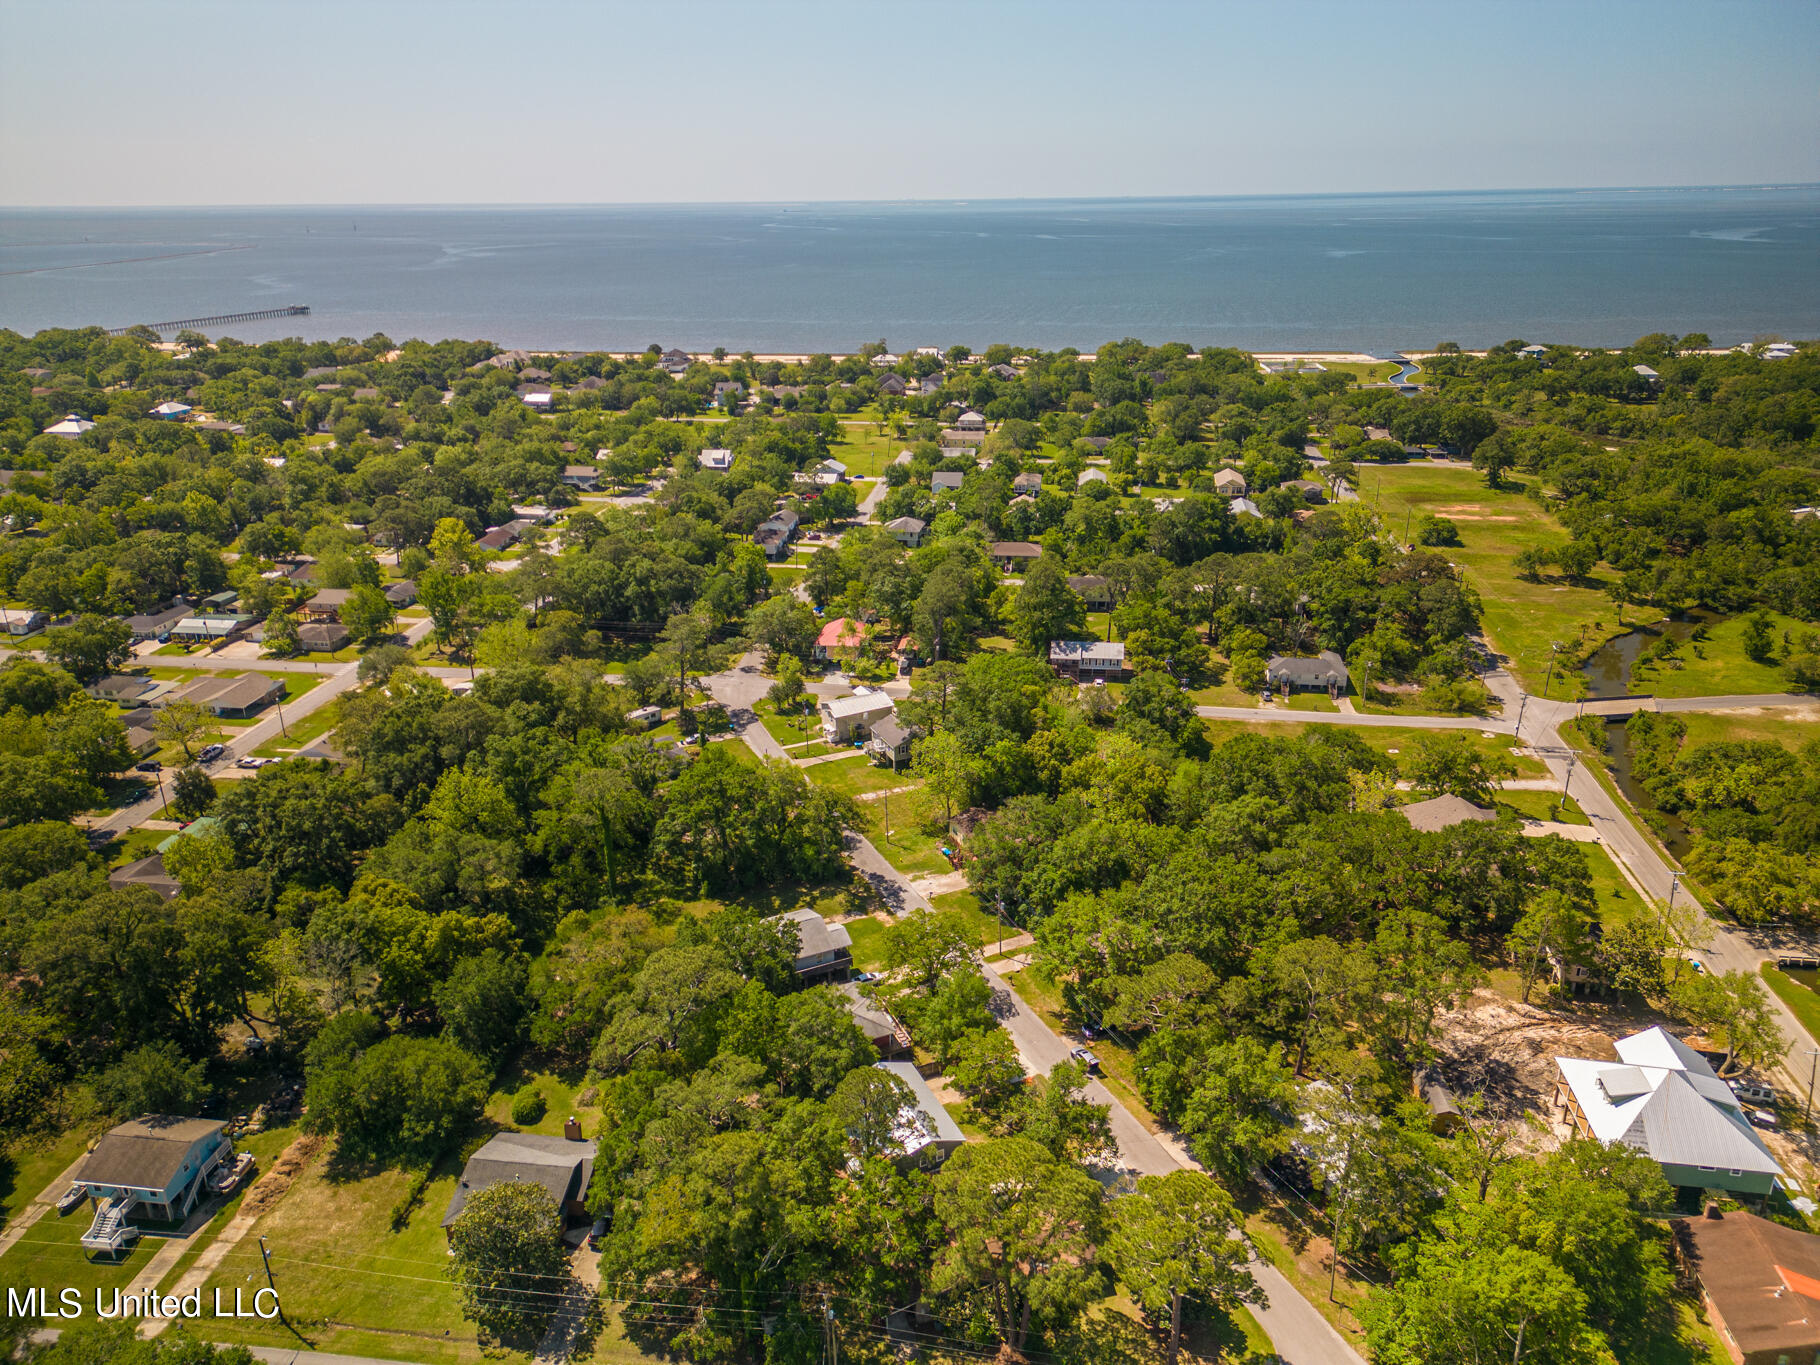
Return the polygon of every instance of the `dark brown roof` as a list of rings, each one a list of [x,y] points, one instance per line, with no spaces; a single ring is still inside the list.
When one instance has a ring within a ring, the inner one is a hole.
[[[147,1116],[118,1125],[102,1137],[85,1162],[76,1178],[83,1183],[162,1191],[181,1168],[185,1156],[196,1141],[223,1130],[223,1122],[204,1119],[157,1115]]]
[[[1761,1351],[1804,1353],[1820,1349],[1820,1238],[1741,1212],[1727,1212],[1721,1217],[1677,1219],[1674,1225],[1683,1256],[1699,1279],[1726,1331],[1745,1356]]]

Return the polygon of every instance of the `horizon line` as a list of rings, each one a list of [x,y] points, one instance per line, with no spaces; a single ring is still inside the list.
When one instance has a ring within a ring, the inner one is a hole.
[[[82,204],[0,203],[0,212],[150,211],[155,210],[400,210],[411,209],[472,210],[626,209],[641,208],[765,208],[862,206],[889,207],[957,207],[1057,203],[1091,204],[1224,202],[1289,200],[1465,197],[1475,195],[1676,193],[1706,191],[1776,192],[1820,189],[1820,181],[1770,181],[1762,182],[1637,185],[1524,186],[1435,189],[1266,192],[1223,194],[1182,194],[974,196],[948,195],[882,199],[808,198],[713,200],[454,201],[426,200],[210,203],[192,202]]]

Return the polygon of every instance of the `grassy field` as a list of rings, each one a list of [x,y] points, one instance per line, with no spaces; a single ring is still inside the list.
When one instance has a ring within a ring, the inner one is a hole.
[[[1439,732],[1415,727],[1349,726],[1350,730],[1376,751],[1397,759],[1403,776],[1409,776],[1407,769],[1419,738]],[[1211,743],[1217,745],[1244,734],[1287,737],[1300,736],[1312,728],[1314,723],[1286,721],[1256,723],[1240,720],[1210,719],[1203,721]],[[1465,730],[1442,732],[1468,735],[1476,750],[1486,757],[1501,755],[1514,763],[1518,778],[1547,777],[1547,768],[1537,757],[1511,755],[1512,737],[1498,733]]]
[[[812,710],[794,716],[780,715],[769,701],[762,701],[757,704],[756,711],[764,728],[772,738],[785,745],[803,743],[820,738],[820,725],[818,717]]]
[[[1714,712],[1686,712],[1677,714],[1687,727],[1682,751],[1702,744],[1723,741],[1771,741],[1795,751],[1810,741],[1820,737],[1820,699],[1812,706],[1767,708],[1745,708]]]
[[[254,748],[253,754],[263,757],[283,757],[305,747],[335,727],[339,719],[338,702],[331,702],[296,722],[287,724],[288,735],[285,731]]]
[[[1705,640],[1685,642],[1671,661],[1640,662],[1631,672],[1631,692],[1670,697],[1741,695],[1789,692],[1790,685],[1777,661],[1787,653],[1781,640],[1785,631],[1797,638],[1812,628],[1792,617],[1771,613],[1776,640],[1772,662],[1754,662],[1746,656],[1741,642],[1747,617],[1736,617],[1712,625]]]
[[[1760,969],[1763,979],[1795,1016],[1805,1030],[1812,1036],[1820,1037],[1820,995],[1766,962]]]
[[[843,762],[821,764],[805,769],[805,775],[817,786],[855,798],[868,793],[896,792],[887,799],[858,800],[860,816],[859,829],[897,870],[908,875],[936,875],[952,869],[940,850],[946,836],[945,823],[921,790],[922,783],[905,772],[895,772],[859,758]],[[890,836],[885,838],[884,819],[889,810]]]
[[[857,426],[842,424],[838,438],[830,443],[830,455],[848,466],[850,477],[857,479],[874,479],[882,477],[884,470],[909,443],[891,434],[888,429],[882,436],[874,425]]]
[[[341,1176],[320,1156],[301,1174],[284,1197],[256,1226],[273,1250],[272,1269],[283,1289],[286,1315],[294,1327],[239,1319],[211,1323],[211,1333],[223,1339],[272,1346],[293,1346],[427,1362],[474,1362],[483,1358],[471,1328],[461,1317],[457,1290],[447,1280],[446,1240],[439,1223],[457,1181],[452,1162],[432,1179],[402,1232],[392,1232],[389,1213],[411,1183],[408,1172],[392,1170],[364,1176]],[[258,1241],[250,1236],[227,1255],[204,1289],[239,1287],[261,1267]]]
[[[10,1220],[47,1188],[84,1152],[89,1141],[108,1126],[106,1119],[92,1118],[78,1121],[66,1131],[44,1142],[15,1144],[0,1156],[0,1227]]]
[[[1598,844],[1582,844],[1600,918],[1628,920],[1650,909],[1624,876],[1605,849]]]
[[[1279,698],[1279,704],[1292,711],[1337,713],[1339,708],[1336,702],[1324,693],[1306,692],[1292,693],[1286,700]]]
[[[1503,791],[1498,793],[1495,805],[1502,808],[1508,808],[1527,818],[1576,825],[1586,825],[1590,822],[1575,800],[1569,797],[1564,807],[1560,806],[1560,793],[1541,791]]]
[[[887,926],[877,919],[868,917],[847,922],[845,926],[849,933],[854,966],[860,970],[876,972],[884,967],[884,936]]]
[[[1509,658],[1511,670],[1531,692],[1540,693],[1549,671],[1552,643],[1589,644],[1606,640],[1643,620],[1657,619],[1660,613],[1629,607],[1625,621],[1603,590],[1610,573],[1574,585],[1547,575],[1534,584],[1518,577],[1513,560],[1524,549],[1565,545],[1569,537],[1551,514],[1518,491],[1487,489],[1482,475],[1470,470],[1411,465],[1361,469],[1360,496],[1378,508],[1388,532],[1401,538],[1425,512],[1447,517],[1456,524],[1462,544],[1442,551],[1462,568],[1481,598],[1485,630],[1493,645]],[[1557,667],[1549,695],[1564,697],[1571,685]]]
[[[1357,362],[1319,361],[1326,372],[1349,374],[1360,384],[1386,381],[1401,368],[1393,362]]]
[[[1017,926],[1007,922],[1002,926],[996,917],[980,907],[977,897],[967,891],[954,891],[931,897],[931,904],[939,911],[957,913],[966,921],[973,941],[984,950],[992,951],[1001,939],[1014,937],[1022,932]]]

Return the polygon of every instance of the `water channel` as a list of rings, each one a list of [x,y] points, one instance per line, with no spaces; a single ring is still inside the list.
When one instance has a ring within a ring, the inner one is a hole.
[[[1684,644],[1701,625],[1709,625],[1719,618],[1709,613],[1699,612],[1641,627],[1610,640],[1591,655],[1581,670],[1590,700],[1629,697],[1632,670],[1643,651],[1664,635]],[[1692,840],[1687,826],[1679,815],[1658,810],[1634,774],[1632,748],[1623,717],[1606,721],[1605,734],[1608,765],[1617,786],[1633,807],[1645,815],[1670,855],[1678,861],[1685,858]]]

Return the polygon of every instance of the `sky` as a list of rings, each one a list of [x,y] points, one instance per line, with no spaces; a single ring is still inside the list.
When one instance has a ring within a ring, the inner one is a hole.
[[[1820,182],[1820,3],[1748,0],[1722,5],[1671,0],[1414,0],[1402,4],[1267,0],[1228,4],[1053,0],[891,3],[551,0],[534,6],[445,0],[0,0],[0,203],[7,206],[756,202],[1278,194],[1512,188]]]

